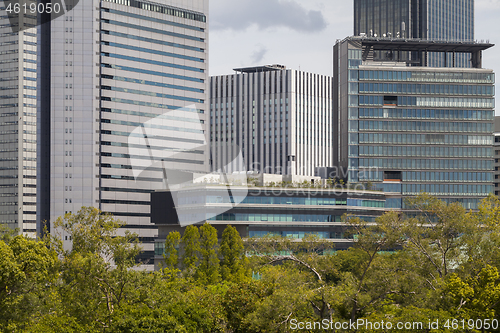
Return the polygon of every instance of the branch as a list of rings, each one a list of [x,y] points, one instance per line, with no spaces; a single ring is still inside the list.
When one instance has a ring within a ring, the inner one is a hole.
[[[278,324],[280,325],[286,323],[289,319],[293,312],[290,312],[290,313],[285,320]]]
[[[322,282],[322,280],[321,275],[316,271],[317,270],[305,262],[297,258],[293,255],[284,255],[282,256],[278,256],[271,260],[268,264],[268,265],[277,262],[285,260],[290,260],[301,264],[306,267],[310,270],[317,276],[318,280]]]

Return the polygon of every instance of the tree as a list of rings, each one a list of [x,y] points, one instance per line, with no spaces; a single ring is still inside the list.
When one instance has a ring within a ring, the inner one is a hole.
[[[498,318],[500,306],[500,276],[497,268],[487,265],[475,276],[471,276],[463,280],[455,273],[450,275],[446,282],[445,288],[443,288],[443,303],[447,302],[444,306],[452,313],[458,317],[466,319]]]
[[[28,322],[31,316],[36,313],[42,313],[49,310],[45,307],[47,303],[47,289],[52,287],[56,283],[58,263],[56,252],[49,247],[49,243],[43,240],[35,240],[19,235],[11,239],[8,245],[0,239],[0,330],[4,331],[6,327],[16,328],[22,330],[29,326]]]
[[[62,271],[61,277],[63,282],[60,292],[63,304],[68,314],[79,319],[81,324],[90,326],[95,325],[100,329],[112,328],[112,318],[114,311],[120,308],[128,291],[134,289],[136,272],[130,269],[138,265],[135,260],[140,251],[137,241],[137,236],[128,232],[123,236],[117,235],[118,228],[123,224],[119,221],[115,220],[111,215],[105,214],[93,207],[84,207],[75,214],[67,214],[55,222],[56,231],[69,235],[73,241],[72,248],[68,250],[60,248],[60,254],[62,258]]]
[[[197,279],[203,284],[212,284],[218,282],[220,277],[219,270],[218,245],[217,230],[207,222],[202,226],[200,228],[200,245],[199,249],[200,255],[200,263],[197,269],[196,274]]]
[[[165,245],[165,250],[164,257],[166,268],[171,269],[176,269],[178,264],[178,249],[181,237],[179,232],[175,231],[169,233],[166,238]]]
[[[200,235],[197,227],[193,225],[188,225],[184,231],[182,239],[183,252],[182,261],[184,270],[189,274],[193,274],[197,264],[199,260],[198,254],[200,247]]]
[[[228,225],[223,232],[220,249],[220,253],[222,256],[221,271],[221,275],[223,279],[228,281],[239,282],[243,281],[248,274],[247,273],[248,261],[245,255],[243,242],[239,233],[232,225]]]
[[[417,260],[414,269],[426,279],[432,289],[436,289],[439,279],[448,275],[452,266],[462,264],[467,261],[464,251],[466,242],[469,236],[477,233],[477,224],[471,219],[467,217],[464,207],[456,202],[449,204],[427,194],[421,194],[416,197],[407,200],[407,208],[413,213],[409,216],[405,214],[394,226],[401,238],[405,240],[404,245],[405,249],[412,253]]]

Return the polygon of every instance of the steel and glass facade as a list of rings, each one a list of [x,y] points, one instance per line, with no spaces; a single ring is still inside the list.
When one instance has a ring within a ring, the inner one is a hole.
[[[460,201],[468,208],[477,208],[478,201],[493,191],[493,159],[494,75],[491,70],[483,69],[411,67],[403,63],[376,62],[362,59],[362,46],[355,38],[348,38],[334,46],[338,68],[336,72],[340,77],[339,96],[340,142],[339,165],[349,170],[349,182],[371,181],[386,191],[400,191],[404,197],[426,192],[449,201]]]
[[[224,172],[247,171],[245,170],[276,174],[314,176],[316,167],[328,167],[333,165],[333,151],[335,144],[335,138],[333,130],[333,89],[334,83],[332,77],[283,68],[279,66],[264,66],[260,67],[238,69],[239,74],[216,76],[210,78],[210,122],[211,166],[214,171],[224,168]],[[241,149],[244,165],[230,165]]]
[[[370,37],[407,38],[453,41],[474,41],[474,0],[354,0],[354,35],[359,36],[363,34]],[[441,54],[429,53],[427,65],[433,67],[446,67],[446,63],[450,64],[453,60],[451,54],[444,55],[448,58],[446,62]],[[465,55],[456,55],[456,67],[470,67],[470,63]]]
[[[0,17],[0,224],[16,229],[28,237],[36,237],[36,155],[37,149],[36,144],[37,122],[36,124],[37,70],[36,15],[20,14],[16,20],[10,21],[5,10],[3,1],[0,5],[0,11],[5,15]]]
[[[207,22],[208,0],[192,1],[179,7],[176,1],[93,0],[79,2],[78,6],[67,14],[50,22],[49,28],[45,27],[40,37],[45,63],[50,63],[50,68],[44,78],[50,86],[50,99],[40,102],[40,119],[50,119],[43,127],[40,142],[45,148],[42,160],[50,162],[43,175],[48,185],[42,188],[43,195],[50,198],[49,209],[41,209],[39,220],[53,220],[68,212],[76,212],[83,206],[93,206],[112,214],[126,223],[125,227],[139,234],[144,250],[143,259],[152,258],[153,240],[157,233],[156,227],[150,223],[149,192],[165,187],[164,168],[203,172],[208,170],[208,157],[204,129],[208,101],[205,96],[208,90],[208,27]],[[69,243],[68,235],[63,235],[64,241]]]
[[[155,243],[155,264],[162,262],[165,240],[168,234],[173,231],[178,231],[182,234],[186,228],[179,225],[176,214],[180,215],[184,214],[195,217],[193,224],[202,225],[205,221],[216,227],[220,239],[224,228],[228,225],[234,226],[243,238],[254,237],[260,237],[271,234],[294,239],[302,239],[305,235],[313,234],[320,238],[333,242],[335,250],[345,249],[353,245],[353,240],[347,231],[347,225],[341,221],[343,214],[349,214],[370,222],[374,222],[376,218],[386,212],[394,209],[389,207],[388,201],[397,199],[392,198],[392,194],[375,191],[358,191],[342,189],[308,188],[249,187],[247,197],[233,199],[241,202],[235,207],[214,217],[211,211],[219,211],[232,203],[228,200],[226,187],[218,185],[200,185],[176,194],[179,199],[177,207],[172,206],[169,191],[158,191],[151,194],[151,202],[152,222],[158,226],[159,235]],[[200,222],[199,215],[191,215],[201,209],[208,217]]]

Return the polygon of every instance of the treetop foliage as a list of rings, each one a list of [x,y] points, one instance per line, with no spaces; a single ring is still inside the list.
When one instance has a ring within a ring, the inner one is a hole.
[[[227,226],[221,234],[210,224],[186,227],[182,233],[172,232],[165,239],[164,265],[155,272],[139,271],[135,259],[140,251],[136,235],[120,231],[120,222],[94,208],[84,208],[75,214],[68,214],[55,222],[57,232],[37,241],[2,230],[0,243],[0,332],[138,332],[292,332],[291,320],[307,322],[357,320],[403,322],[438,320],[442,323],[455,318],[460,320],[495,319],[500,318],[500,201],[493,195],[483,200],[477,212],[467,211],[457,204],[447,204],[423,193],[408,201],[409,210],[404,212],[388,212],[371,224],[347,215],[343,220],[352,235],[353,247],[337,252],[332,243],[311,234],[300,240],[269,235],[261,238],[242,239],[235,227]],[[72,240],[71,246],[61,241],[63,235]],[[442,327],[431,332],[452,332]],[[317,329],[305,329],[304,332],[321,332]],[[401,332],[420,332],[409,328]]]

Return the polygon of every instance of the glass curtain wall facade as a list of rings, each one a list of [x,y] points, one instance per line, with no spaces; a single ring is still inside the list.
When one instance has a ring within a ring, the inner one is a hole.
[[[65,213],[78,211],[81,206],[93,206],[112,214],[126,223],[125,229],[138,233],[144,250],[143,259],[152,258],[153,240],[157,233],[156,227],[150,223],[149,192],[165,187],[164,167],[200,172],[208,171],[208,157],[205,140],[199,140],[199,150],[190,153],[186,144],[193,135],[204,137],[205,112],[208,108],[207,90],[208,86],[208,29],[207,20],[208,0],[193,1],[181,8],[169,5],[167,1],[157,2],[128,0],[80,1],[76,8],[66,15],[50,22],[51,27],[44,37],[50,41],[43,46],[50,51],[50,70],[51,100],[42,104],[42,110],[50,110],[50,138],[45,138],[50,145],[50,186],[45,189],[50,198],[50,211],[40,218],[52,221]],[[71,240],[62,235],[67,245]],[[180,108],[185,111],[175,114]],[[193,114],[185,119],[184,114]]]
[[[495,125],[494,132],[494,193],[497,197],[498,196],[500,195],[500,117],[496,115],[494,122],[494,127]]]
[[[212,149],[211,162],[213,171],[219,170],[237,157],[237,147],[241,150],[245,165],[229,165],[226,172],[234,172],[248,170],[276,174],[314,176],[316,167],[328,167],[333,165],[333,149],[335,142],[333,128],[333,81],[331,77],[289,69],[254,72],[246,72],[244,68],[242,73],[210,77],[210,140]]]
[[[248,195],[244,198],[234,199],[241,202],[238,206],[214,217],[210,212],[215,211],[220,211],[220,207],[226,207],[230,203],[225,187],[218,185],[202,185],[178,192],[179,198],[178,205],[174,208],[169,203],[170,191],[156,191],[151,194],[151,202],[152,222],[158,226],[159,233],[155,243],[155,264],[163,260],[165,240],[168,234],[173,231],[184,232],[185,227],[181,227],[176,218],[175,214],[168,214],[174,211],[180,216],[185,215],[193,219],[193,224],[200,225],[207,221],[217,229],[219,239],[227,225],[231,225],[237,229],[243,238],[254,237],[262,237],[268,234],[272,234],[294,239],[301,239],[305,236],[313,234],[322,239],[326,239],[334,243],[337,250],[343,250],[353,245],[352,233],[348,233],[348,226],[341,221],[344,214],[349,214],[369,222],[374,222],[377,217],[388,211],[395,210],[388,207],[389,200],[398,200],[386,193],[375,191],[359,191],[340,189],[306,188],[252,187],[248,188]],[[202,211],[203,215],[196,214],[197,211]]]
[[[6,15],[0,17],[0,224],[16,229],[28,237],[36,237],[36,139],[37,126],[36,121],[37,69],[36,17],[28,14],[19,14],[19,19],[12,23]],[[0,11],[6,14],[4,4],[0,1]],[[19,32],[13,31],[26,29]]]
[[[370,37],[403,38],[411,38],[453,41],[465,41],[470,42],[474,40],[474,0],[354,0],[354,36],[365,34]],[[445,55],[434,53],[429,53],[427,60],[427,65],[433,67],[445,67],[455,61],[455,67],[471,67],[469,60],[466,55],[462,54],[455,55],[451,54]],[[444,61],[444,55],[449,59]]]
[[[403,196],[412,196],[424,191],[449,201],[459,201],[467,208],[475,209],[480,199],[493,192],[493,155],[494,75],[491,70],[483,69],[408,67],[401,63],[385,64],[361,60],[362,51],[359,45],[346,39],[335,46],[335,52],[339,57],[340,92],[340,145],[339,164],[349,170],[349,182],[371,181],[388,192],[401,192]]]

